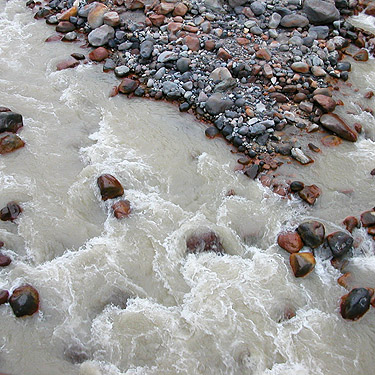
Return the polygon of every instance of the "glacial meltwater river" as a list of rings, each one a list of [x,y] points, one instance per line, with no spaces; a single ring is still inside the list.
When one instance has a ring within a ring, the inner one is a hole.
[[[288,254],[275,244],[280,229],[296,227],[302,220],[313,218],[324,222],[328,233],[342,227],[342,220],[349,215],[357,215],[374,207],[375,180],[369,173],[375,166],[375,122],[373,116],[357,106],[367,88],[375,90],[375,61],[353,64],[351,76],[352,89],[341,93],[345,106],[339,112],[350,122],[360,122],[365,128],[357,143],[345,142],[334,148],[323,148],[314,163],[304,167],[294,164],[283,166],[281,171],[307,183],[319,185],[323,193],[314,206],[308,207],[298,199],[286,200],[234,170],[237,158],[222,139],[208,140],[204,135],[205,127],[188,114],[180,114],[172,105],[119,96],[109,99],[109,91],[119,81],[111,74],[103,74],[101,65],[86,64],[73,69],[56,71],[56,64],[74,52],[87,53],[78,43],[44,43],[54,30],[42,21],[36,21],[23,0],[0,0],[0,104],[24,116],[24,127],[19,133],[26,143],[24,148],[0,157],[0,207],[15,199],[24,209],[16,223],[0,222],[0,240],[5,242],[5,253],[13,258],[11,265],[0,270],[0,289],[12,290],[24,283],[32,284],[41,294],[40,312],[28,318],[16,318],[8,305],[0,305],[0,372],[12,375],[173,375],[177,374],[196,375],[374,375],[375,333],[375,312],[373,308],[358,322],[344,321],[339,312],[339,299],[348,291],[336,283],[340,272],[331,266],[329,259],[318,255],[316,269],[306,278],[296,279],[290,270]],[[353,233],[357,245],[349,266],[360,286],[375,287],[375,244],[361,228]],[[125,189],[125,197],[132,203],[133,213],[127,219],[115,220],[109,204],[101,201],[95,179],[104,172],[118,177]],[[186,238],[205,228],[215,231],[221,239],[227,255],[219,256],[212,253],[186,255]],[[284,320],[284,310],[296,310],[295,318]],[[360,18],[355,22],[369,26],[373,19]],[[373,106],[372,98],[366,105]]]

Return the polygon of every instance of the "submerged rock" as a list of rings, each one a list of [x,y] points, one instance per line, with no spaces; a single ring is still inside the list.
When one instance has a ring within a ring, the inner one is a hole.
[[[115,198],[123,195],[124,191],[124,190],[120,182],[113,176],[109,174],[105,174],[101,176],[97,179],[97,183],[99,187],[103,202],[107,200]]]
[[[3,304],[4,304],[8,301],[9,297],[9,292],[6,290],[0,290],[0,305]]]
[[[354,241],[352,237],[346,233],[341,231],[337,231],[337,232],[329,234],[327,237],[327,241],[330,248],[334,257],[340,257],[344,255],[350,250],[352,246]]]
[[[4,112],[0,112],[0,133],[7,132],[16,133],[22,126],[23,128],[23,120],[22,115],[10,111],[6,111]]]
[[[304,187],[305,186],[303,182],[299,181],[294,181],[290,184],[290,188],[292,192],[297,192],[301,191]]]
[[[359,222],[357,218],[353,216],[348,216],[350,217],[345,218],[343,222],[343,223],[348,231],[349,231],[351,234],[354,229],[354,228],[359,227]]]
[[[302,239],[301,239],[300,235],[296,232],[283,232],[278,235],[277,241],[278,245],[290,253],[296,253],[300,250],[302,249],[303,245]]]
[[[369,308],[372,295],[368,289],[362,288],[355,288],[349,293],[345,295],[341,298],[340,309],[341,316],[345,319],[353,320],[357,320],[363,316],[367,312]]]
[[[25,144],[23,140],[17,135],[13,133],[5,133],[0,136],[0,154],[5,154],[10,153],[20,148],[24,147]]]
[[[358,136],[356,132],[355,132],[337,115],[332,113],[328,113],[321,116],[320,121],[323,127],[335,133],[340,137],[346,140],[353,142],[357,141]]]
[[[294,273],[295,277],[303,277],[309,274],[315,267],[316,262],[315,259],[314,255],[310,253],[294,253],[290,255],[290,264]]]
[[[312,248],[316,248],[322,244],[324,240],[325,234],[325,229],[322,223],[315,221],[310,221],[300,224],[297,231],[301,237],[304,244]]]
[[[0,267],[4,267],[8,266],[11,262],[11,258],[8,256],[4,254],[0,253]]]
[[[112,207],[114,215],[117,219],[121,219],[129,216],[131,212],[131,206],[129,201],[127,200],[121,200],[112,205]]]
[[[364,227],[368,227],[373,226],[375,225],[375,211],[366,211],[361,214],[361,222]]]
[[[0,220],[5,221],[12,221],[18,218],[22,211],[21,207],[15,202],[9,202],[6,206],[0,210]]]
[[[207,252],[211,251],[217,253],[223,253],[224,249],[222,245],[218,236],[214,232],[210,231],[199,234],[195,234],[189,237],[186,242],[187,248],[188,253],[196,253]]]
[[[318,197],[321,195],[321,189],[317,186],[313,184],[314,185],[306,186],[301,190],[297,193],[300,197],[302,199],[308,203],[308,204],[313,205]]]
[[[9,299],[10,305],[16,317],[29,316],[33,314],[38,311],[39,307],[39,293],[35,288],[30,285],[24,285],[19,287],[14,290],[12,295]]]

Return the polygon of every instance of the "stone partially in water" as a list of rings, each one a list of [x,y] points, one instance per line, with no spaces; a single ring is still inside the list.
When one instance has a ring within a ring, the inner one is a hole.
[[[370,303],[372,295],[368,289],[362,288],[355,288],[349,293],[341,298],[340,311],[341,315],[344,319],[353,320],[355,321],[362,317],[368,310],[370,306]]]
[[[308,203],[308,204],[313,205],[318,197],[321,195],[321,189],[317,186],[313,184],[314,185],[306,186],[301,190],[298,193],[301,199],[302,199]]]
[[[357,141],[358,135],[337,115],[332,113],[328,113],[321,116],[320,121],[323,127],[335,133],[340,137],[346,140],[353,142]]]
[[[93,61],[95,61],[100,62],[104,60],[109,56],[109,52],[106,48],[102,47],[98,47],[89,53],[89,58]]]
[[[313,99],[316,103],[320,105],[322,109],[326,112],[333,112],[336,106],[336,102],[330,97],[325,95],[317,94],[319,95],[314,95]]]
[[[353,59],[355,59],[357,61],[367,61],[369,57],[369,55],[366,49],[361,49],[353,55]]]
[[[0,220],[5,221],[12,221],[18,218],[22,211],[21,207],[15,202],[9,202],[6,206],[0,210]]]
[[[314,255],[310,253],[294,253],[290,255],[290,264],[294,273],[295,277],[303,277],[309,274],[315,267],[316,262],[315,259]]]
[[[139,85],[138,82],[129,78],[124,78],[118,87],[119,92],[123,93],[124,94],[129,94],[135,91]]]
[[[339,145],[343,142],[342,139],[334,135],[329,135],[322,138],[321,141],[324,146],[330,147],[334,147]]]
[[[366,211],[361,214],[361,222],[364,227],[368,227],[373,226],[375,225],[375,211]]]
[[[15,133],[22,127],[23,127],[23,120],[22,115],[10,111],[6,111],[4,112],[0,112],[0,133],[6,132],[10,132]]]
[[[301,191],[304,187],[305,186],[303,182],[299,181],[294,181],[290,184],[290,188],[292,192],[297,192]]]
[[[131,208],[130,201],[126,200],[121,200],[112,205],[112,207],[114,215],[117,219],[121,219],[129,216],[131,212]]]
[[[17,135],[12,133],[5,133],[0,136],[0,154],[4,154],[12,152],[18,149],[23,147],[25,144],[23,140]]]
[[[10,305],[16,317],[28,316],[32,315],[39,310],[39,294],[35,288],[30,285],[24,285],[19,287],[14,290],[12,295],[9,299]]]
[[[123,195],[124,191],[124,190],[120,182],[113,176],[109,174],[105,174],[98,177],[97,182],[102,198],[103,201],[107,201],[106,200],[115,198]]]
[[[224,249],[217,235],[214,232],[210,231],[199,234],[195,234],[189,237],[186,242],[187,250],[188,253],[195,253],[208,252],[223,253]]]
[[[345,218],[343,222],[343,223],[348,231],[349,231],[351,234],[354,229],[354,228],[359,227],[359,222],[357,218],[353,216],[348,216],[350,217]]]
[[[327,241],[330,248],[334,257],[340,257],[347,253],[352,247],[354,241],[352,237],[346,233],[341,231],[337,231],[337,232],[332,233],[327,236]]]
[[[0,267],[4,267],[8,266],[11,262],[11,258],[8,256],[4,254],[0,253]]]
[[[300,235],[296,232],[283,232],[278,235],[277,241],[278,245],[290,253],[296,253],[300,250],[302,249],[303,245],[302,239],[301,239]]]
[[[301,237],[305,245],[312,248],[316,248],[322,244],[324,240],[325,234],[325,229],[323,224],[317,221],[308,221],[299,225],[297,231]]]
[[[6,290],[0,290],[0,305],[4,304],[8,301],[9,297],[9,292]]]

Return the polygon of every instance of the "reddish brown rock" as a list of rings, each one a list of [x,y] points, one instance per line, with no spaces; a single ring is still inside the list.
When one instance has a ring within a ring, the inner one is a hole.
[[[214,40],[209,40],[205,41],[205,47],[204,45],[205,50],[209,51],[213,51],[216,47],[216,44]]]
[[[264,48],[260,48],[256,53],[256,57],[259,59],[269,61],[271,60],[271,56],[270,52],[266,49]]]
[[[305,245],[312,248],[316,248],[320,246],[323,242],[325,237],[325,229],[323,224],[317,221],[308,221],[299,225],[297,231],[301,237]]]
[[[340,309],[341,316],[345,319],[351,320],[355,321],[362,317],[368,310],[370,306],[371,298],[373,294],[368,289],[362,288],[355,288],[349,293],[345,295],[341,298]]]
[[[4,254],[0,253],[0,267],[4,267],[8,266],[11,262],[11,258],[8,256]]]
[[[299,73],[308,73],[310,68],[308,64],[304,62],[296,62],[291,65],[292,70]]]
[[[74,68],[80,64],[78,60],[71,58],[73,59],[69,59],[59,62],[56,66],[56,67],[58,71],[71,68]]]
[[[368,61],[369,55],[368,56],[368,51],[365,49],[361,49],[353,55],[353,58],[357,61]]]
[[[343,288],[348,288],[351,283],[352,285],[353,278],[351,273],[349,272],[347,272],[341,276],[337,279],[337,281],[339,285],[345,287]]]
[[[23,127],[23,120],[22,115],[7,110],[9,108],[2,108],[5,110],[0,112],[0,133],[8,132],[15,133],[22,127]]]
[[[109,57],[109,52],[106,48],[102,47],[98,47],[89,53],[89,58],[93,61],[101,62],[102,61]]]
[[[16,317],[30,316],[37,312],[39,308],[39,294],[36,289],[29,285],[24,285],[15,289],[9,300],[10,305]]]
[[[56,31],[59,32],[63,33],[67,33],[75,30],[75,25],[68,21],[61,21],[56,27]]]
[[[114,27],[119,26],[120,22],[120,17],[118,13],[114,11],[112,11],[104,14],[103,19],[103,23],[109,26]]]
[[[318,197],[321,195],[321,189],[315,185],[309,185],[311,186],[306,186],[301,190],[298,193],[301,199],[302,199],[308,203],[308,204],[313,205]]]
[[[149,18],[151,22],[154,26],[159,27],[163,24],[165,20],[165,16],[163,15],[153,14],[149,16]]]
[[[358,139],[358,135],[337,115],[332,113],[328,113],[321,116],[320,121],[323,127],[335,133],[340,137],[344,139],[349,141],[354,142]]]
[[[13,133],[2,133],[0,137],[0,154],[4,154],[12,152],[18,149],[23,147],[25,144],[19,136]]]
[[[126,0],[126,7],[127,9],[132,10],[143,9],[145,6],[145,0]]]
[[[368,227],[373,226],[375,225],[375,211],[366,211],[361,214],[361,222],[364,227]]]
[[[97,182],[102,198],[103,201],[121,196],[124,194],[124,190],[120,182],[113,176],[109,174],[105,174],[98,177]]]
[[[296,253],[303,248],[303,244],[302,240],[300,236],[297,232],[283,232],[278,235],[277,244],[285,250],[292,254],[292,253]]]
[[[9,296],[9,292],[6,290],[0,290],[0,305],[5,304],[7,301],[8,303]]]
[[[304,277],[310,273],[312,272],[312,271],[315,267],[316,262],[313,254],[309,253],[294,253],[290,255],[290,264],[295,277]]]
[[[281,103],[286,103],[290,100],[283,94],[278,92],[275,92],[270,94],[270,98],[276,100],[276,102]]]
[[[131,212],[131,206],[129,201],[127,200],[121,200],[112,205],[112,207],[114,215],[117,219],[121,219],[129,216]]]
[[[199,39],[197,36],[193,35],[189,35],[184,38],[184,43],[190,50],[195,51],[199,51],[200,47],[200,44]]]
[[[341,231],[337,231],[337,232],[332,233],[327,236],[327,242],[331,250],[334,257],[340,257],[346,254],[352,247],[354,241],[352,237],[346,233]]]
[[[53,35],[49,37],[44,41],[47,43],[61,41],[63,37],[60,35]]]
[[[373,97],[374,96],[374,92],[371,90],[370,90],[366,92],[364,96],[366,99],[369,99]]]
[[[319,104],[322,109],[327,112],[333,112],[336,106],[336,103],[331,97],[324,95],[314,95],[313,100],[318,104]]]
[[[250,43],[250,40],[246,38],[238,38],[236,39],[238,44],[242,46],[242,45],[246,45]]]
[[[342,139],[336,136],[332,135],[330,135],[323,137],[321,140],[322,144],[327,147],[335,147],[341,144],[342,143]]]
[[[66,10],[58,16],[58,20],[61,21],[69,21],[70,17],[74,17],[76,16],[78,12],[78,8],[74,6],[73,7]]]
[[[357,218],[353,216],[348,216],[350,217],[345,218],[343,222],[343,223],[348,231],[349,231],[351,234],[354,229],[359,227],[359,222]]]
[[[6,206],[0,210],[0,220],[5,221],[13,221],[18,218],[18,216],[22,213],[22,209],[21,208],[16,202],[9,202]]]
[[[190,33],[196,33],[200,30],[199,29],[197,26],[193,26],[188,24],[183,24],[183,30],[184,30]]]
[[[187,252],[190,253],[212,252],[219,253],[223,253],[224,249],[222,245],[218,236],[214,232],[210,231],[199,234],[195,234],[189,237],[186,242],[187,248]]]
[[[315,145],[311,143],[309,143],[308,146],[310,150],[316,153],[319,153],[321,151],[320,148]]]
[[[355,130],[359,135],[362,131],[362,125],[358,123],[354,123],[354,128]]]
[[[226,61],[232,58],[232,56],[223,48],[219,48],[219,49],[217,53],[217,57],[225,61]]]
[[[176,22],[172,22],[168,23],[168,30],[173,34],[175,34],[182,29],[182,23]]]
[[[135,91],[139,85],[138,82],[129,78],[124,78],[118,87],[119,92],[123,93],[124,94],[129,94]]]
[[[180,16],[184,17],[188,10],[188,8],[185,4],[181,3],[177,3],[173,11],[173,16]]]
[[[372,227],[367,227],[367,233],[370,235],[375,236],[375,226],[370,226]]]

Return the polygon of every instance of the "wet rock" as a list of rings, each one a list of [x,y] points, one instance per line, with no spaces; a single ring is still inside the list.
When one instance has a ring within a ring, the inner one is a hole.
[[[6,290],[0,290],[0,305],[7,303],[9,298],[9,292]]]
[[[259,172],[259,166],[255,164],[252,164],[252,165],[248,167],[244,170],[244,174],[251,179],[255,179],[257,176]]]
[[[299,225],[297,231],[301,237],[305,245],[314,248],[318,247],[323,243],[325,235],[325,229],[322,223],[315,221],[308,221]]]
[[[338,10],[333,3],[327,1],[319,0],[305,0],[303,10],[310,22],[317,25],[328,24],[340,19],[340,14]]]
[[[70,69],[74,68],[80,64],[76,59],[68,59],[63,61],[62,61],[57,64],[56,67],[57,71],[60,71],[66,69]]]
[[[368,61],[369,56],[367,50],[363,49],[361,49],[353,55],[353,58],[357,61]]]
[[[359,227],[359,222],[357,218],[353,216],[348,216],[350,217],[345,218],[343,222],[343,223],[348,231],[349,231],[351,234],[354,229]]]
[[[344,139],[349,141],[354,142],[357,140],[358,136],[338,115],[332,113],[328,113],[321,116],[320,121],[323,127],[335,133],[340,137]]]
[[[298,193],[301,199],[302,199],[308,203],[308,204],[313,205],[318,197],[321,195],[321,190],[318,186],[314,185],[309,185],[311,186],[306,186],[301,190]]]
[[[114,70],[115,75],[120,78],[122,78],[126,76],[129,72],[130,71],[129,67],[125,66],[126,65],[123,65],[116,67]]]
[[[310,158],[304,154],[302,150],[298,148],[292,148],[291,150],[291,154],[293,158],[300,162],[302,165],[308,164],[312,162],[311,158]]]
[[[298,181],[294,181],[290,184],[290,188],[292,192],[297,192],[301,191],[304,187],[305,186],[303,182]]]
[[[95,29],[88,34],[88,40],[91,45],[95,47],[99,47],[104,45],[107,44],[110,39],[114,38],[115,32],[115,31],[112,26],[105,25],[103,25]]]
[[[207,137],[211,139],[215,138],[219,133],[219,131],[216,127],[212,126],[208,128],[205,131],[206,138]]]
[[[308,25],[309,23],[309,19],[304,16],[296,14],[288,14],[283,17],[280,22],[280,25],[287,28],[293,28],[304,27]]]
[[[0,133],[6,132],[10,132],[15,133],[22,127],[23,127],[23,120],[22,115],[9,111],[3,111],[5,112],[0,112]]]
[[[84,362],[88,360],[89,358],[88,354],[87,353],[83,347],[75,345],[71,345],[65,349],[64,352],[64,358],[71,363],[75,364],[79,364]]]
[[[10,257],[4,254],[0,253],[0,267],[4,267],[8,266],[11,262],[12,261]]]
[[[224,112],[228,109],[233,105],[233,102],[229,99],[226,98],[219,93],[214,93],[214,94],[210,96],[206,102],[206,106],[205,107],[207,112],[212,115],[217,115]]]
[[[93,61],[101,62],[102,61],[109,57],[109,52],[106,48],[102,47],[99,47],[89,53],[89,58]]]
[[[121,82],[118,88],[119,92],[120,92],[124,94],[129,94],[135,91],[139,85],[138,82],[129,78],[124,78]]]
[[[36,289],[29,285],[23,285],[23,286],[16,288],[13,293],[9,299],[9,303],[16,317],[29,316],[33,314],[38,311],[39,307],[39,294]]]
[[[300,236],[297,232],[283,232],[278,235],[277,242],[280,247],[284,249],[290,253],[296,253],[303,248],[303,244],[302,240]]]
[[[370,303],[372,295],[368,289],[362,288],[355,288],[349,293],[341,298],[340,309],[341,316],[345,319],[351,320],[355,321],[362,317],[368,310],[370,306]]]
[[[365,10],[365,14],[373,16],[375,16],[375,5],[374,3],[370,3],[366,8]]]
[[[290,255],[290,264],[295,277],[304,277],[310,273],[311,273],[314,268],[316,263],[314,255],[310,253],[294,253]]]
[[[15,202],[9,202],[6,206],[0,210],[0,220],[5,221],[13,221],[18,218],[22,211],[21,207]]]
[[[103,202],[104,201],[121,196],[124,194],[124,190],[120,182],[113,176],[109,174],[105,174],[100,176],[97,180],[98,187],[99,187]]]
[[[314,95],[313,100],[318,104],[319,104],[322,109],[326,112],[333,112],[336,106],[336,102],[330,97],[323,95]]]
[[[76,28],[74,24],[68,21],[61,21],[61,23],[60,21],[56,27],[56,30],[57,32],[66,33],[76,30],[74,29]]]
[[[87,20],[89,25],[91,29],[95,29],[103,25],[104,21],[104,14],[108,12],[109,10],[107,6],[101,3],[95,3],[95,6],[91,8],[91,9],[88,14]]]
[[[336,136],[332,135],[329,135],[322,138],[321,141],[324,146],[330,147],[334,147],[339,145],[343,142],[342,139]]]
[[[140,48],[140,54],[143,59],[147,59],[146,60],[151,58],[154,47],[154,43],[153,42],[149,40],[145,40],[145,41],[141,43]]]
[[[113,204],[112,207],[114,215],[117,219],[121,219],[129,216],[131,212],[131,206],[129,201],[127,200],[122,200]]]
[[[13,133],[4,133],[0,135],[0,154],[4,154],[12,152],[18,149],[23,147],[25,144],[19,136]]]
[[[74,17],[77,16],[78,12],[78,8],[75,6],[72,7],[68,9],[63,12],[57,17],[59,21],[69,21],[70,19],[70,17]]]
[[[360,218],[363,226],[366,227],[374,226],[375,224],[375,211],[367,211],[362,213]]]
[[[214,232],[210,231],[199,234],[195,234],[189,237],[186,242],[187,250],[188,253],[198,253],[207,252],[224,253],[224,249],[222,245],[218,236]]]
[[[332,233],[327,236],[327,241],[330,248],[334,257],[340,257],[346,254],[352,247],[354,241],[352,237],[346,233],[341,231],[337,231],[337,232]]]

